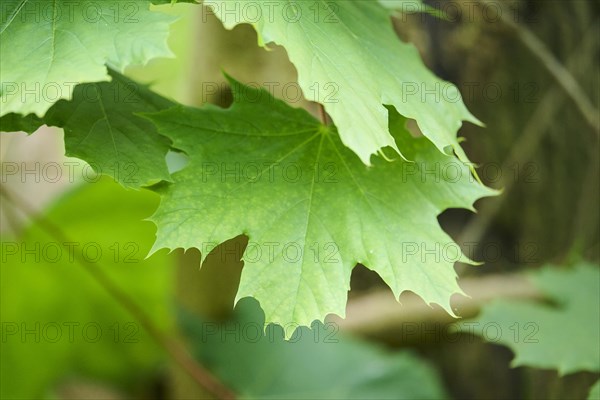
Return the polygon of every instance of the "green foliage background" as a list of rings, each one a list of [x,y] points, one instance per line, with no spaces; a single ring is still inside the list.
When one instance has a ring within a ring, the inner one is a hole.
[[[295,343],[284,343],[279,328],[269,325],[267,332],[276,332],[277,340],[253,342],[222,339],[221,330],[239,321],[260,325],[265,318],[254,301],[245,299],[232,311],[241,272],[240,253],[219,264],[216,255],[232,242],[242,250],[246,239],[239,237],[215,249],[199,272],[199,254],[161,251],[145,259],[155,239],[155,227],[147,219],[157,208],[160,197],[148,190],[126,190],[106,177],[95,183],[77,182],[60,190],[61,194],[32,221],[19,223],[21,210],[2,199],[2,224],[0,397],[8,399],[131,398],[201,398],[209,395],[175,366],[166,353],[138,323],[75,262],[47,263],[9,254],[13,243],[28,247],[56,242],[42,227],[47,219],[80,243],[97,243],[103,253],[101,268],[152,316],[152,322],[170,337],[184,337],[192,354],[244,398],[598,398],[598,321],[599,197],[598,137],[542,65],[505,25],[476,13],[461,20],[434,18],[423,14],[398,15],[393,24],[400,37],[416,44],[427,66],[440,77],[456,83],[470,112],[486,124],[486,129],[467,124],[460,130],[466,155],[480,165],[479,176],[487,186],[504,190],[502,196],[477,202],[478,216],[459,210],[448,210],[438,218],[443,229],[460,244],[477,243],[465,256],[486,262],[482,268],[455,267],[461,277],[481,278],[496,273],[504,277],[525,273],[531,277],[535,298],[498,299],[481,307],[481,314],[463,322],[494,323],[503,327],[504,339],[491,341],[482,329],[465,341],[430,340],[427,328],[445,329],[447,317],[432,317],[427,306],[419,308],[425,317],[414,342],[401,341],[398,329],[358,339],[346,331],[335,335],[337,343],[310,340],[329,325],[300,329],[305,339]],[[227,32],[218,20],[195,5],[160,5],[160,11],[178,18],[171,26],[169,46],[177,58],[158,58],[141,67],[127,65],[146,62],[152,54],[124,55],[120,46],[96,59],[85,59],[88,54],[60,54],[90,87],[112,87],[131,78],[166,97],[143,96],[156,111],[171,106],[171,100],[195,107],[208,102],[228,107],[233,97],[221,70],[245,82],[307,80],[287,59],[303,57],[304,45],[288,53],[274,45],[268,53],[259,47],[256,32],[246,24]],[[600,55],[598,5],[592,1],[560,2],[514,1],[522,25],[543,41],[550,51],[571,72],[596,109],[600,101],[597,61]],[[22,111],[38,113],[20,118],[11,113],[0,120],[2,131],[34,131],[41,121],[65,127],[65,153],[94,161],[104,142],[81,143],[81,138],[103,128],[94,123],[100,109],[78,101],[76,92],[73,100],[55,104],[30,104]],[[135,107],[117,107],[122,142],[129,151],[117,152],[118,160],[143,166],[150,173],[131,184],[120,175],[113,177],[122,184],[136,189],[168,177],[164,158],[168,145],[148,121],[134,113],[147,110],[137,102]],[[97,342],[85,339],[77,329],[73,343],[64,336],[55,343],[32,340],[33,335],[9,334],[9,328],[71,322],[100,324],[104,336]],[[352,288],[351,301],[389,288],[377,275],[360,266],[346,278]],[[538,324],[541,343],[515,342],[509,327],[516,322]],[[1,82],[16,80],[6,52],[15,50],[26,63],[27,46],[2,47]],[[4,32],[2,39],[25,43],[33,39],[31,31]],[[115,27],[96,32],[90,39],[114,40],[121,33]],[[108,170],[113,151],[103,154],[95,170]],[[164,24],[176,19],[165,15],[152,35],[165,34]],[[137,263],[122,262],[132,242]],[[127,140],[145,140],[143,157]],[[292,104],[317,114],[314,104],[304,101]],[[125,342],[123,334],[133,325],[136,342]],[[482,89],[500,87],[501,95],[495,98]],[[93,83],[109,73],[116,79],[111,83]],[[2,180],[2,186],[19,190],[19,182]],[[375,74],[381,77],[390,71],[393,60]],[[219,86],[218,92],[206,92],[206,82]],[[121,250],[119,262],[113,260],[115,242]],[[443,140],[424,132],[441,149]],[[105,71],[104,62],[126,74]],[[119,324],[120,339],[114,342],[114,324]],[[135,24],[136,37],[150,37]],[[410,146],[397,146],[410,160]],[[175,154],[167,155],[167,162],[173,170]],[[378,58],[394,57],[378,48]],[[152,55],[168,53],[161,44]],[[207,326],[218,327],[206,340]],[[37,204],[38,192],[25,199]],[[358,112],[350,116],[360,122],[364,115]],[[51,26],[33,32],[42,36]],[[392,9],[404,2],[387,2]],[[2,133],[3,147],[11,142]],[[268,27],[258,27],[263,38]],[[472,119],[463,109],[462,118]],[[3,110],[17,110],[3,104]],[[433,214],[431,224],[438,228]]]

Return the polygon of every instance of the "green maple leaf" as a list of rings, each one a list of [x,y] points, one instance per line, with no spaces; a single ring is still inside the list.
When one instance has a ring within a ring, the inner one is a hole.
[[[60,99],[70,99],[74,86],[80,83],[110,80],[105,63],[121,72],[129,65],[146,63],[152,58],[171,55],[166,42],[170,24],[174,19],[170,16],[148,10],[151,2],[144,0],[94,2],[86,0],[76,2],[64,0],[50,2],[45,0],[23,0],[3,3],[0,30],[0,44],[2,51],[0,64],[1,78],[0,96],[2,103],[1,115],[14,113],[43,115],[51,105]]]
[[[571,269],[559,269],[555,267],[547,267],[531,275],[532,281],[549,300],[557,304],[553,306],[534,301],[498,300],[484,306],[475,323],[470,323],[476,332],[489,341],[505,345],[515,352],[515,357],[512,362],[512,367],[529,366],[538,368],[557,369],[560,374],[567,374],[581,370],[600,371],[600,270],[597,265],[581,264]]]
[[[71,101],[61,100],[51,107],[43,118],[30,114],[24,117],[13,113],[0,117],[0,128],[4,131],[17,131],[21,130],[31,133],[44,124],[63,128],[65,132],[65,155],[79,158],[86,161],[96,172],[111,176],[125,187],[139,188],[163,180],[170,181],[170,176],[165,159],[171,142],[163,136],[158,134],[153,124],[134,114],[142,112],[150,112],[172,107],[174,103],[154,93],[146,87],[127,78],[114,71],[109,70],[112,82],[89,83],[76,86]]]
[[[299,84],[306,98],[323,104],[338,128],[343,143],[354,151],[364,163],[370,163],[370,156],[386,146],[399,150],[388,128],[388,111],[385,105],[393,105],[402,116],[416,120],[422,132],[442,151],[448,154],[455,152],[462,161],[469,161],[455,136],[463,120],[479,123],[466,108],[456,87],[438,78],[425,67],[417,51],[411,44],[401,42],[393,31],[389,12],[376,1],[346,1],[274,2],[267,0],[260,0],[248,3],[237,0],[204,1],[229,29],[240,23],[251,23],[257,30],[261,43],[274,42],[285,47],[291,61],[298,70]],[[385,6],[394,7],[406,2],[391,1]],[[402,153],[406,156],[406,149],[401,148]]]
[[[16,113],[10,113],[0,117],[0,132],[25,132],[29,134],[33,133],[41,126],[45,124],[44,119],[39,117],[34,114],[29,114],[24,116]]]
[[[476,199],[494,193],[473,179],[467,167],[455,158],[441,153],[425,138],[413,139],[403,126],[405,119],[390,109],[392,130],[398,143],[414,163],[397,159],[392,162],[376,159],[373,167],[368,167],[342,144],[334,128],[323,126],[304,110],[292,108],[263,91],[257,91],[231,80],[236,100],[232,108],[226,110],[211,106],[198,109],[181,106],[148,115],[162,134],[172,139],[174,147],[189,155],[189,166],[173,175],[174,183],[161,186],[162,201],[152,220],[158,225],[157,240],[153,248],[199,248],[204,256],[217,244],[244,233],[251,241],[244,253],[245,264],[237,298],[252,296],[259,300],[269,322],[306,325],[331,313],[344,315],[351,270],[359,262],[377,271],[398,297],[402,291],[413,290],[429,303],[439,303],[450,313],[449,296],[460,291],[453,266],[454,261],[467,261],[456,245],[439,227],[436,217],[450,206],[470,208]],[[443,170],[454,171],[444,177]]]
[[[65,145],[66,155],[82,159],[89,163],[96,172],[109,175],[124,186],[136,188],[155,183],[161,180],[171,180],[165,158],[170,146],[170,141],[163,136],[159,135],[154,125],[134,113],[156,111],[170,107],[174,103],[154,93],[146,87],[127,78],[113,71],[109,71],[113,81],[79,85],[75,88],[72,101],[60,101],[50,109],[44,119],[45,124],[64,128],[65,134]]]

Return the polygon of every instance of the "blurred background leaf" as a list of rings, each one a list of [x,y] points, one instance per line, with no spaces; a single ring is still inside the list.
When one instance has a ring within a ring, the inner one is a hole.
[[[198,358],[228,385],[236,390],[242,398],[301,399],[442,399],[446,396],[434,369],[416,355],[407,351],[391,352],[374,345],[365,343],[339,333],[335,324],[313,323],[312,328],[303,327],[296,330],[289,342],[284,340],[284,329],[277,325],[268,325],[265,332],[264,315],[256,299],[244,298],[237,304],[233,317],[228,321],[220,323],[202,319],[182,309],[180,313],[180,321]],[[294,332],[294,327],[285,327]]]
[[[96,183],[83,184],[65,195],[49,208],[43,218],[53,222],[72,240],[71,251],[62,246],[61,240],[50,236],[34,222],[18,237],[2,237],[1,294],[2,340],[1,362],[2,398],[38,399],[70,378],[85,378],[106,381],[123,390],[134,392],[148,390],[143,386],[153,380],[160,371],[164,355],[134,317],[123,310],[71,255],[79,252],[85,258],[96,262],[116,284],[146,309],[158,327],[169,329],[171,322],[169,311],[170,292],[172,287],[173,261],[162,252],[145,259],[154,239],[154,227],[150,222],[142,221],[157,205],[158,197],[147,191],[126,191],[106,178]]]
[[[513,350],[515,354],[512,366],[520,366],[525,365],[543,369],[556,369],[562,375],[584,370],[600,373],[600,269],[598,265],[582,263],[567,269],[550,266],[530,274],[530,278],[543,295],[542,301],[498,299],[483,306],[480,314],[474,321],[465,321],[460,328],[466,332],[470,324],[475,332],[490,342],[504,344]]]

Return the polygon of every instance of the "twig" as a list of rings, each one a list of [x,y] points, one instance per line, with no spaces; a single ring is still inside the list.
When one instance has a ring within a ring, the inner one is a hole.
[[[342,330],[365,336],[385,336],[390,332],[401,329],[405,323],[415,324],[429,321],[444,322],[451,322],[455,320],[439,307],[430,307],[417,295],[406,293],[401,296],[401,305],[389,290],[377,290],[372,293],[353,299],[348,302],[346,318],[342,319],[336,316],[330,317],[330,321],[336,323]],[[510,275],[496,275],[474,278],[475,277],[461,279],[461,287],[471,298],[455,295],[452,300],[453,309],[463,318],[475,316],[482,305],[496,298],[529,299],[539,299],[541,295],[537,289],[522,275],[512,274]]]
[[[593,104],[568,69],[564,67],[548,49],[543,42],[538,39],[531,31],[524,26],[513,21],[508,15],[510,15],[502,4],[491,0],[478,0],[483,4],[498,6],[503,7],[499,17],[503,23],[512,30],[533,55],[538,58],[541,63],[564,91],[569,96],[588,124],[593,129],[597,135],[600,135],[600,112]]]
[[[125,292],[120,289],[103,270],[100,264],[86,260],[82,255],[75,253],[74,257],[100,286],[134,317],[158,344],[162,346],[178,365],[190,375],[197,383],[219,399],[232,400],[236,397],[233,392],[219,381],[206,369],[190,356],[185,347],[180,341],[168,336],[155,326],[150,316]],[[42,216],[37,216],[36,221],[39,227],[62,244],[71,242],[58,226]],[[32,218],[36,214],[32,207],[23,199],[8,191],[5,186],[0,186],[0,196]]]
[[[559,88],[555,87],[548,90],[544,95],[526,124],[520,137],[514,142],[508,155],[502,164],[501,170],[505,172],[510,166],[529,160],[534,153],[552,121],[547,115],[556,115],[563,99]],[[506,193],[512,188],[515,180],[501,180],[500,184],[505,194],[483,204],[477,216],[465,228],[457,241],[460,244],[478,242],[495,216],[501,208],[504,201],[507,197]],[[569,57],[567,63],[569,67],[576,64],[580,55],[591,54],[585,51],[588,45],[593,42],[596,23],[594,23],[584,37],[579,47]]]

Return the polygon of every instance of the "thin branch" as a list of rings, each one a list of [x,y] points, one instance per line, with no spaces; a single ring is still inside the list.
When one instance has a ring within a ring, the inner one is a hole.
[[[594,130],[597,135],[600,135],[600,111],[596,108],[568,69],[564,67],[548,49],[544,43],[540,40],[528,29],[524,26],[513,21],[503,5],[494,0],[478,0],[483,4],[492,5],[496,6],[500,5],[502,9],[500,16],[501,21],[515,33],[520,40],[541,63],[564,91],[572,100],[574,104],[590,127]]]
[[[119,288],[103,270],[100,264],[86,260],[82,255],[75,253],[74,257],[100,286],[137,320],[150,335],[173,359],[179,366],[189,374],[194,381],[219,399],[232,400],[236,397],[233,392],[219,381],[206,369],[190,356],[185,347],[180,341],[165,334],[156,326],[149,315],[136,301],[125,292]],[[0,186],[0,196],[32,218],[36,213],[33,208],[26,201],[12,193],[4,186]],[[37,215],[36,219],[37,225],[62,244],[71,242],[58,226],[42,216]]]
[[[0,201],[0,216],[4,216],[8,222],[9,228],[7,229],[4,227],[0,227],[0,232],[4,233],[9,232],[14,235],[19,233],[23,223],[19,221],[19,218],[15,212],[18,209],[11,204],[9,207],[3,206]]]
[[[431,321],[451,323],[456,320],[440,307],[432,307],[428,305],[417,295],[410,293],[403,293],[399,303],[389,290],[377,290],[371,293],[352,299],[348,303],[345,320],[335,316],[328,317],[330,321],[336,323],[342,330],[363,336],[374,337],[385,336],[389,333],[402,329],[404,324],[409,323],[413,324]],[[467,318],[475,316],[483,305],[496,298],[511,299],[541,299],[541,293],[522,275],[517,274],[503,275],[505,274],[461,279],[461,287],[470,297],[455,295],[452,299],[453,310],[463,318]]]
[[[537,149],[553,120],[547,115],[557,115],[564,98],[561,92],[556,86],[546,92],[525,125],[522,133],[512,146],[508,155],[502,164],[501,170],[505,171],[513,165],[522,163],[530,159]],[[478,242],[484,234],[494,217],[500,210],[507,197],[506,193],[511,190],[515,180],[501,180],[500,184],[505,194],[483,204],[477,216],[465,228],[457,241],[460,244]],[[577,65],[579,56],[591,53],[587,51],[588,46],[594,45],[595,41],[594,35],[597,24],[595,23],[589,28],[579,47],[568,57],[567,67]]]

